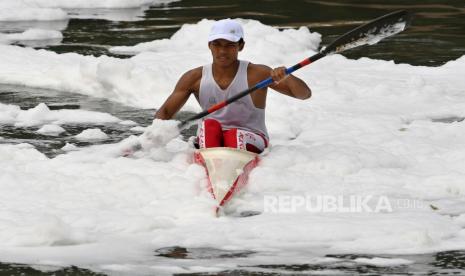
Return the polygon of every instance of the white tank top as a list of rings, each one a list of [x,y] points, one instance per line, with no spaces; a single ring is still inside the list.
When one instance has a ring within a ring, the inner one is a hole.
[[[235,128],[241,129],[264,135],[268,140],[268,135],[265,123],[265,110],[254,106],[250,93],[249,94],[219,110],[205,117],[217,120],[220,122],[224,130]],[[234,79],[225,90],[221,89],[214,79],[212,69],[212,64],[203,66],[202,73],[202,77],[200,82],[199,99],[200,105],[204,111],[215,104],[223,101],[249,88],[247,74],[248,61],[240,61],[239,67]]]

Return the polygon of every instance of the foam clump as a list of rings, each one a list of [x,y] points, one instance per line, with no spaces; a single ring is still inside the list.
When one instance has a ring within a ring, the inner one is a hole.
[[[104,140],[108,138],[108,135],[106,134],[101,130],[97,128],[93,128],[95,129],[87,129],[75,136],[76,139],[80,141],[87,141],[100,140]]]

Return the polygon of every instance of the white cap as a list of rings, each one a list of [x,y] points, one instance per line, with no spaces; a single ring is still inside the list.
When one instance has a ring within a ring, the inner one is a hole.
[[[208,38],[208,42],[218,39],[224,39],[229,41],[236,42],[243,38],[243,30],[240,24],[234,20],[230,19],[225,19],[216,21],[213,25]]]

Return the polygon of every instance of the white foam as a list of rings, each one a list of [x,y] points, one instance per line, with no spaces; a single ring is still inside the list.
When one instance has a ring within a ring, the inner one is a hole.
[[[151,6],[162,6],[177,0],[107,0],[103,1],[83,0],[62,0],[58,1],[50,0],[2,0],[0,3],[0,21],[62,21],[71,18],[90,18],[111,20],[118,21],[131,21],[140,20],[146,10]]]
[[[21,0],[2,0],[0,3],[0,21],[45,21],[66,20],[68,17],[66,12],[61,9],[57,8],[52,8],[42,7],[33,3]]]
[[[146,128],[141,126],[135,126],[137,127],[132,127],[130,130],[130,131],[143,133],[144,132]]]
[[[120,122],[119,123],[119,124],[127,126],[137,126],[137,123],[131,120],[125,120]]]
[[[413,263],[414,262],[406,259],[396,258],[384,258],[376,257],[374,258],[356,258],[353,262],[364,264],[378,266],[382,266],[380,267],[387,266],[394,266],[405,265],[409,265]]]
[[[272,91],[268,92],[267,121],[272,147],[252,173],[247,188],[229,207],[230,216],[215,218],[213,210],[214,201],[205,189],[205,173],[202,167],[192,164],[192,147],[177,136],[175,122],[155,122],[141,138],[133,136],[115,145],[94,146],[49,159],[29,145],[0,145],[0,201],[2,205],[0,226],[0,259],[4,262],[38,263],[47,261],[118,271],[153,273],[170,271],[191,272],[209,266],[213,269],[271,263],[309,263],[309,256],[330,253],[415,254],[465,248],[463,228],[464,199],[465,123],[459,119],[465,117],[464,56],[439,67],[415,66],[365,58],[352,60],[334,54],[294,73],[311,85],[314,94],[309,101],[300,101]],[[205,21],[185,26],[170,39],[128,49],[139,54],[129,59],[62,54],[5,45],[0,46],[0,82],[69,91],[112,99],[136,107],[159,107],[170,93],[179,76],[187,70],[211,61],[205,40],[212,21]],[[246,48],[240,57],[272,66],[291,65],[316,52],[320,38],[306,29],[282,31],[245,19]],[[264,212],[265,196],[371,195],[374,199],[386,196],[392,205],[391,212],[310,212],[302,208],[279,214]],[[32,125],[55,124],[61,121],[94,121],[102,115],[108,123],[121,121],[98,113],[56,113],[41,105],[24,112],[16,106],[0,104],[0,120],[1,124]],[[155,249],[176,245],[192,248],[212,248],[230,250],[250,250],[258,252],[249,258],[224,259],[220,264],[213,259],[179,260],[153,256]],[[142,138],[146,148],[128,158],[121,157],[121,149],[140,143]],[[374,258],[360,261],[383,265],[397,265],[402,262]],[[263,211],[261,215],[239,219],[233,215],[246,210]],[[430,119],[456,117],[458,122],[442,123]],[[195,101],[190,101],[184,110],[199,110]]]
[[[26,110],[21,110],[18,106],[12,105],[7,105],[0,103],[0,122],[8,124],[13,124],[16,126],[24,127],[41,125],[46,124],[52,124],[57,125],[83,123],[93,124],[104,123],[119,123],[121,120],[107,113],[83,110],[68,110],[64,109],[60,110],[50,110],[46,104],[42,103],[33,108]]]
[[[37,131],[38,133],[48,135],[56,136],[63,132],[65,132],[65,129],[57,125],[56,125],[46,124],[48,125],[44,125],[38,130]]]
[[[114,8],[119,9],[132,8],[136,8],[144,6],[156,5],[160,5],[170,3],[175,1],[171,0],[104,0],[100,1],[86,0],[62,0],[58,1],[50,0],[24,0],[28,3],[33,3],[37,5],[42,7],[57,8],[68,8],[66,9],[75,8],[85,9],[106,8]]]
[[[65,146],[64,145],[61,149],[64,151],[71,151],[78,150],[78,147],[75,145],[70,143],[66,143]]]
[[[144,133],[141,137],[141,142],[143,147],[147,149],[154,147],[161,147],[167,145],[169,141],[170,141],[174,138],[178,137],[180,133],[178,126],[178,122],[173,120],[165,120],[155,119],[152,124],[152,125],[146,128]]]
[[[76,139],[82,141],[83,141],[104,140],[108,138],[108,135],[106,134],[101,130],[97,128],[92,128],[94,129],[87,129],[75,136]]]
[[[150,51],[141,53],[129,59],[120,59],[103,56],[97,58],[89,56],[83,56],[75,54],[58,54],[48,51],[38,51],[11,46],[0,46],[0,57],[8,66],[0,66],[0,82],[74,92],[100,97],[108,98],[129,105],[144,108],[152,108],[161,105],[173,88],[179,76],[189,69],[200,66],[209,62],[211,58],[207,47],[206,38],[213,21],[203,20],[196,24],[187,24],[169,40],[162,40],[154,42],[155,48],[149,47]],[[272,65],[292,64],[315,52],[320,41],[320,34],[310,33],[307,28],[281,31],[253,20],[244,20],[244,25],[247,29],[246,34],[247,45],[252,45],[244,51],[244,58],[252,59]],[[196,100],[190,99],[186,105],[185,110],[200,111]],[[19,60],[28,60],[27,65]],[[294,43],[285,43],[281,41],[294,41]],[[201,36],[206,39],[202,42]],[[282,52],[286,54],[274,54]]]
[[[33,29],[29,29],[21,33],[12,33],[4,34],[0,33],[0,43],[9,44],[15,43],[20,44],[31,46],[55,45],[60,43],[63,37],[62,33],[58,31],[52,30]]]

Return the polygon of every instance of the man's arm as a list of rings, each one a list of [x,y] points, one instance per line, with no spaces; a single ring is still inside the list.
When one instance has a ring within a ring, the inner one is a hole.
[[[285,67],[280,67],[273,69],[265,65],[253,64],[252,67],[252,72],[251,77],[255,80],[252,82],[257,83],[271,76],[274,81],[269,87],[281,93],[295,98],[302,99],[307,99],[311,97],[311,90],[304,81],[292,75],[285,75]]]
[[[291,74],[287,76],[285,72],[286,68],[284,67],[278,67],[270,71],[270,77],[276,82],[273,84],[269,87],[279,92],[290,96],[295,98],[302,99],[302,100],[307,99],[311,97],[311,90],[305,82],[299,78],[296,77]]]
[[[182,107],[187,101],[190,95],[198,90],[198,83],[201,77],[201,68],[197,68],[189,71],[184,74],[178,81],[173,91],[164,103],[157,111],[155,115],[156,119],[168,120],[172,118]]]

